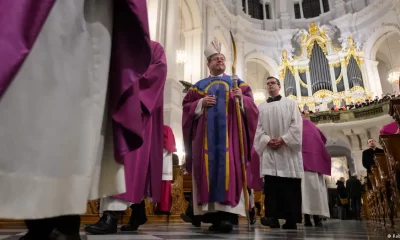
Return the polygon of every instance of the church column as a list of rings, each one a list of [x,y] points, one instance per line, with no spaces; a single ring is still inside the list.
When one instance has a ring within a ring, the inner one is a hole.
[[[178,23],[179,11],[178,1],[167,1],[167,9],[165,38],[165,50],[167,61],[168,70],[167,75],[167,81],[172,80],[176,80],[176,60],[177,40],[179,36],[179,32],[177,27]]]
[[[296,89],[296,93],[298,100],[301,100],[301,96],[300,81],[300,76],[298,71],[296,68],[295,73],[295,79]]]
[[[367,59],[364,59],[365,68],[368,75],[369,85],[371,91],[374,91],[375,96],[379,96],[380,97],[383,91],[382,92],[382,88],[379,74],[378,69],[378,63],[380,62],[376,61]]]
[[[276,19],[275,12],[276,11],[275,6],[275,0],[271,0],[270,2],[270,6],[269,8],[271,16],[271,19]]]
[[[364,176],[366,176],[367,173],[365,168],[363,167],[362,162],[362,154],[363,150],[354,150],[351,152],[355,167],[355,171],[359,177]]]
[[[306,70],[306,79],[307,83],[308,95],[310,98],[312,95],[312,87],[311,82],[310,71],[308,67]]]
[[[266,0],[262,0],[263,12],[263,18],[264,20],[267,19],[266,9],[265,4],[266,4]]]
[[[243,37],[238,37],[236,41],[235,39],[237,50],[237,76],[241,79],[245,79],[245,69],[244,48],[244,44]],[[228,67],[230,68],[232,66],[227,66],[228,69]],[[232,72],[230,71],[229,71],[227,72]]]
[[[204,64],[202,60],[202,32],[203,32],[201,28],[197,28],[184,33],[185,37],[185,43],[188,56],[188,61],[185,65],[185,72],[184,70],[185,77],[185,81],[190,82],[193,84],[202,78],[202,68]]]
[[[347,72],[347,67],[344,60],[342,62],[341,60],[341,65],[343,76],[344,86],[346,95],[347,94],[349,94],[349,84]]]
[[[337,93],[336,76],[335,78],[334,67],[332,64],[329,64],[330,71],[330,75],[331,79],[332,87],[334,93]]]
[[[248,14],[249,14],[248,7],[248,0],[245,0],[245,13]]]
[[[304,14],[302,4],[302,0],[299,0],[299,4],[300,8],[301,19],[303,19],[304,18]]]
[[[279,3],[280,14],[281,26],[282,29],[290,29],[291,27],[290,19],[290,15],[288,11],[288,2],[286,1],[278,1]]]
[[[323,2],[322,0],[319,0],[320,4],[320,9],[322,15],[324,13]]]
[[[366,68],[365,63],[363,59],[360,59],[360,68],[362,75],[364,86],[364,87],[366,91],[366,92],[370,92],[370,88],[371,89],[369,84],[368,77],[366,70]]]

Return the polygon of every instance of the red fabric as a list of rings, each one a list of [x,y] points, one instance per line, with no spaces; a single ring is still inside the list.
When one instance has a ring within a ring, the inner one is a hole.
[[[173,182],[169,180],[167,181],[162,181],[161,186],[161,197],[160,202],[157,206],[156,212],[157,211],[164,212],[168,212],[171,210],[172,200],[171,191],[172,193],[172,186],[171,182]]]
[[[167,149],[169,153],[175,152],[177,151],[176,147],[175,138],[172,130],[169,126],[165,125],[164,126],[164,149]]]

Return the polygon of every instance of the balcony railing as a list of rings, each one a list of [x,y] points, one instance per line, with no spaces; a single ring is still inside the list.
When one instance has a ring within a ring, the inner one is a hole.
[[[328,123],[338,123],[355,121],[368,119],[383,116],[388,114],[389,110],[389,101],[381,103],[366,106],[361,108],[343,111],[335,112],[331,111],[327,112],[322,112],[315,114],[311,114],[305,117],[310,119],[313,123],[317,124]]]

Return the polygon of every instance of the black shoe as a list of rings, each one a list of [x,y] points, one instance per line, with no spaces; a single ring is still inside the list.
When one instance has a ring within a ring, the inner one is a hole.
[[[280,224],[278,219],[274,218],[270,218],[262,217],[260,221],[263,226],[269,226],[271,228],[280,228]]]
[[[308,227],[312,227],[313,226],[311,222],[310,221],[306,221],[304,225],[304,226]]]
[[[115,217],[108,213],[108,211],[105,211],[102,216],[96,224],[88,225],[84,228],[85,232],[93,234],[109,234],[116,233],[117,231],[118,218]]]
[[[315,226],[318,227],[323,227],[322,221],[318,221],[320,222],[315,222]]]
[[[201,227],[201,216],[194,216],[192,221],[192,225],[196,227]]]
[[[249,212],[249,216],[250,218],[249,220],[251,225],[254,225],[256,222],[256,217],[255,210],[253,207],[252,211]]]
[[[223,232],[224,233],[228,233],[232,231],[233,230],[233,226],[232,223],[228,222],[230,221],[223,220],[223,222],[222,220],[219,226],[219,231]]]
[[[183,213],[180,215],[180,216],[183,221],[188,223],[192,223],[193,219],[192,221],[192,218],[191,218],[187,215]]]
[[[143,200],[140,204],[135,204],[131,205],[132,212],[128,223],[129,224],[121,226],[121,231],[136,231],[139,227],[141,225],[145,224],[147,221],[148,220],[145,212],[145,204]]]
[[[282,228],[285,229],[291,229],[295,230],[297,229],[297,225],[296,222],[290,222],[286,221],[286,223],[282,225]]]

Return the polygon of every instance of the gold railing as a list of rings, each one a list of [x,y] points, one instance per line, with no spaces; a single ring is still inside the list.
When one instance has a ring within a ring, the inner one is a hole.
[[[322,112],[315,114],[306,115],[305,117],[309,118],[312,122],[316,124],[327,123],[338,123],[355,121],[373,118],[382,116],[386,115],[389,111],[390,106],[389,102],[385,102],[381,103],[375,104],[355,109],[348,110],[336,112],[330,111]]]

